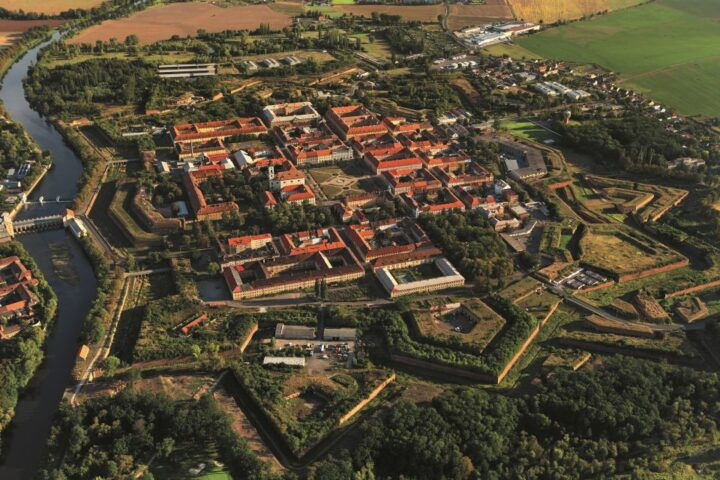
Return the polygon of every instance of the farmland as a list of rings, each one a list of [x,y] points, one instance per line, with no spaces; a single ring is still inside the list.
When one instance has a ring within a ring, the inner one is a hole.
[[[505,19],[512,19],[513,15],[511,9],[504,0],[488,0],[481,4],[470,4],[466,5],[460,4],[452,4],[450,7],[450,14],[448,18],[448,25],[451,30],[457,30],[468,26],[472,26],[489,22],[494,22]]]
[[[64,20],[10,20],[0,19],[0,47],[9,45],[15,42],[18,37],[24,32],[34,27],[43,26],[55,27],[64,23]],[[0,8],[2,2],[2,0],[0,0]]]
[[[548,30],[540,34],[520,39],[517,43],[523,50],[516,53],[521,57],[524,52],[529,51],[547,58],[556,58],[575,62],[598,64],[620,74],[619,84],[646,94],[685,114],[714,116],[720,114],[720,100],[715,93],[716,80],[720,75],[720,26],[716,20],[720,14],[720,0],[659,0],[652,3]]]
[[[642,3],[642,0],[544,0],[540,1],[536,0],[508,0],[516,16],[527,21],[551,23],[560,20],[571,20],[581,18],[586,15],[594,14],[606,11],[624,8]]]
[[[98,40],[108,41],[112,38],[123,39],[132,34],[137,35],[141,43],[150,43],[177,35],[181,37],[195,36],[200,28],[210,32],[219,32],[225,30],[236,30],[240,29],[255,30],[262,24],[267,24],[272,28],[277,30],[292,24],[291,19],[288,15],[276,12],[263,5],[243,6],[224,8],[205,3],[181,3],[150,8],[125,18],[107,21],[82,31],[68,42],[76,44],[85,43],[94,43]]]
[[[23,10],[25,12],[32,12],[50,15],[55,15],[70,9],[89,9],[100,4],[105,0],[0,0],[0,8],[4,8],[13,11]]]

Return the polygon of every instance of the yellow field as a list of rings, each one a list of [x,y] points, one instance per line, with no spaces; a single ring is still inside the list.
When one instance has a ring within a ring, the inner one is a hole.
[[[507,0],[517,18],[533,22],[537,22],[552,23],[559,20],[571,20],[580,18],[586,15],[595,14],[627,7],[639,4],[643,0]]]
[[[25,12],[34,12],[52,15],[71,9],[88,9],[100,4],[105,0],[0,0],[0,7],[13,11],[23,10]]]

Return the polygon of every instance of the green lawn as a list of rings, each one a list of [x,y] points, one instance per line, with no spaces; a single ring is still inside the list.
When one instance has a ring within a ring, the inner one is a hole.
[[[335,18],[340,17],[344,14],[339,11],[334,9],[333,6],[305,6],[303,10],[307,12],[310,11],[318,11],[323,15],[330,18]]]
[[[198,476],[199,480],[232,480],[232,476],[226,471],[222,470],[223,471],[213,471],[199,477]]]
[[[99,55],[91,54],[81,54],[69,59],[57,58],[49,57],[44,61],[48,68],[54,68],[61,65],[71,64],[75,64],[90,60],[99,59],[121,59],[131,61],[141,58],[149,62],[169,63],[167,64],[189,62],[194,58],[196,54],[185,52],[172,52],[164,54],[153,54],[147,55],[143,54],[137,55],[129,55],[123,52],[112,52]]]
[[[620,84],[645,93],[685,114],[720,115],[720,97],[717,93],[718,78],[720,78],[720,0],[657,0],[652,3],[596,17],[587,21],[577,22],[518,39],[518,53],[529,52],[548,58],[557,58],[582,63],[596,63],[620,74]]]
[[[560,137],[548,130],[528,121],[505,121],[501,123],[501,127],[507,130],[517,136],[541,143],[551,140],[557,142]]]

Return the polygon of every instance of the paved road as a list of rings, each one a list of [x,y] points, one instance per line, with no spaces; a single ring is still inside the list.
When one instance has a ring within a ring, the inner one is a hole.
[[[114,262],[119,263],[123,261],[123,258],[118,254],[116,252],[111,245],[105,238],[91,219],[85,214],[79,214],[78,216],[87,228],[89,234],[97,245],[99,245]]]
[[[699,322],[688,325],[670,324],[659,324],[634,321],[621,318],[610,313],[604,309],[591,304],[566,291],[563,287],[556,286],[542,279],[542,277],[533,275],[534,278],[547,286],[550,292],[561,297],[566,301],[586,311],[593,313],[611,321],[625,323],[629,325],[641,325],[646,326],[655,331],[699,330],[704,329],[704,322]]]

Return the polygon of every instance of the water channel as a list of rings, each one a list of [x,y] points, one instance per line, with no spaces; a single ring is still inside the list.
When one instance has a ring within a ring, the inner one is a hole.
[[[58,317],[53,330],[47,339],[45,360],[18,403],[3,450],[3,461],[0,465],[0,480],[23,480],[33,478],[44,456],[50,428],[64,391],[70,380],[77,350],[77,341],[82,322],[95,296],[96,281],[91,267],[78,243],[64,229],[20,236],[18,238],[33,257],[58,297]],[[45,42],[27,52],[7,73],[0,89],[0,98],[12,119],[20,123],[41,148],[52,153],[54,165],[33,193],[30,199],[37,199],[42,196],[46,199],[73,198],[77,192],[76,183],[82,173],[82,162],[65,144],[61,135],[51,124],[33,110],[25,98],[22,80],[26,77],[28,69],[37,58],[39,51],[50,42]],[[18,219],[47,214],[57,213],[66,206],[45,204],[40,213],[36,207],[20,212]]]

